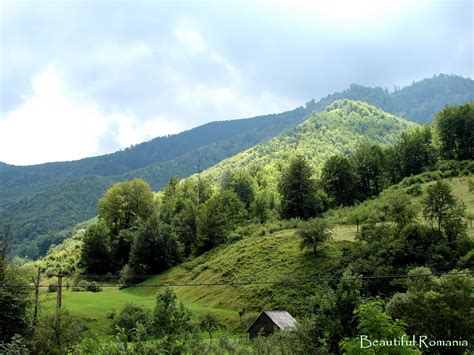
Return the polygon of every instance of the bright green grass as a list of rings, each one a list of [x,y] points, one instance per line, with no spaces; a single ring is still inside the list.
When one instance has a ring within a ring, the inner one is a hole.
[[[339,247],[352,238],[351,231],[355,232],[355,226],[339,226],[334,229],[334,240],[323,247],[316,258],[309,250],[301,250],[295,230],[285,230],[263,236],[250,236],[229,245],[225,245],[148,280],[139,286],[121,290],[116,287],[105,287],[100,293],[63,291],[63,307],[68,309],[70,313],[89,320],[92,328],[103,334],[109,330],[111,321],[106,317],[114,310],[117,314],[125,304],[132,302],[152,309],[160,283],[199,283],[261,281],[275,281],[312,278],[334,267],[340,254]],[[179,298],[192,311],[194,319],[207,312],[215,313],[226,324],[234,328],[240,323],[238,311],[244,309],[255,312],[264,307],[279,302],[272,294],[289,295],[288,292],[296,292],[297,287],[268,285],[229,286],[178,286],[173,288]],[[56,293],[48,293],[43,295],[42,305],[45,312],[54,312]]]
[[[324,246],[316,257],[307,250],[302,250],[299,245],[299,239],[296,235],[294,230],[286,230],[263,236],[250,236],[227,246],[223,246],[172,269],[145,282],[145,284],[168,283],[180,283],[249,282],[293,280],[305,280],[315,278],[322,273],[330,271],[336,266],[340,252],[340,246],[348,243],[350,226],[344,226],[336,230],[335,240]],[[276,300],[271,294],[276,290],[282,291],[283,286],[271,285],[223,286],[179,286],[174,288],[178,296],[187,302],[214,308],[222,308],[235,310],[248,309],[259,309]],[[149,289],[143,289],[143,293],[152,291]]]
[[[153,287],[153,292],[146,296],[143,292],[136,292],[143,290],[140,288],[133,288],[120,290],[116,287],[111,288],[109,287],[98,293],[86,292],[79,292],[63,291],[63,297],[62,306],[72,314],[85,319],[90,322],[91,328],[103,334],[109,332],[111,328],[111,321],[107,316],[113,312],[119,313],[122,307],[128,303],[132,303],[140,305],[150,309],[154,307],[157,288]],[[192,313],[192,318],[196,320],[203,314],[210,312],[214,313],[225,322],[235,322],[238,318],[238,313],[230,310],[210,308],[202,306],[198,304],[190,304],[184,301],[185,305]],[[41,303],[42,309],[45,313],[50,313],[55,310],[56,302],[56,293],[48,293],[43,295]]]

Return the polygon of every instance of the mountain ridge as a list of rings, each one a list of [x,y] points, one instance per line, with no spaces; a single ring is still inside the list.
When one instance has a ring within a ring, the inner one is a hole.
[[[420,126],[417,124],[387,113],[376,107],[360,101],[346,100],[337,100],[322,111],[313,113],[310,117],[291,130],[222,161],[214,166],[203,172],[203,176],[218,180],[225,171],[251,167],[269,169],[282,169],[274,163],[283,160],[289,160],[292,154],[298,153],[306,156],[311,164],[315,172],[319,172],[325,160],[336,154],[348,155],[354,151],[357,146],[362,143],[378,144],[382,145],[394,143],[401,133]]]

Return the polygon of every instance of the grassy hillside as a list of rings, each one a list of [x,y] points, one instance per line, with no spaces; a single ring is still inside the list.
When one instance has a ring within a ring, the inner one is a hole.
[[[255,165],[255,166],[279,169],[280,161],[288,161],[291,156],[297,152],[308,158],[315,171],[319,172],[325,160],[336,154],[342,154],[347,155],[354,151],[359,144],[364,142],[381,145],[394,143],[401,133],[410,130],[418,125],[387,113],[371,105],[359,101],[339,100],[326,107],[324,111],[313,113],[311,117],[290,131],[227,159],[207,170],[203,174],[214,179],[218,179],[224,171]]]
[[[120,290],[116,286],[104,287],[104,291],[98,293],[65,291],[63,305],[73,313],[89,319],[93,328],[103,332],[107,331],[110,321],[107,317],[112,311],[118,311],[129,301],[152,308],[154,301],[154,297],[160,285],[168,283],[183,284],[201,284],[194,286],[173,286],[179,298],[195,313],[195,317],[207,312],[214,312],[231,328],[237,328],[241,323],[238,312],[244,310],[250,320],[260,309],[287,309],[296,315],[307,303],[305,296],[309,295],[320,282],[297,285],[273,284],[267,282],[295,280],[327,279],[338,275],[340,271],[338,267],[343,248],[351,246],[356,234],[356,226],[348,222],[348,216],[358,208],[367,208],[376,211],[383,206],[385,199],[397,189],[389,189],[379,197],[369,200],[358,206],[330,211],[326,217],[333,226],[334,238],[323,247],[316,257],[308,250],[301,250],[295,228],[290,228],[293,222],[275,222],[263,226],[250,235],[239,240],[222,245],[207,253],[186,262],[148,280],[138,286]],[[469,184],[474,180],[472,176],[444,179],[452,188],[455,196],[465,204],[468,213],[474,213],[474,192],[469,190]],[[53,312],[56,293],[48,293],[43,296],[42,306],[45,312]],[[419,213],[421,213],[420,203],[422,195],[413,198]],[[469,226],[468,234],[474,239],[474,227]],[[421,185],[423,192],[433,182],[429,182]],[[222,282],[235,285],[203,285]],[[242,285],[236,283],[255,283]]]

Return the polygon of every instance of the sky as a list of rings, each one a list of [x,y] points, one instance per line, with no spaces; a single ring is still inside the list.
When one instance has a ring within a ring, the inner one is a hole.
[[[27,165],[53,161],[73,160],[112,152],[156,137],[179,132],[211,121],[235,119],[291,110],[307,102],[347,88],[351,84],[386,87],[390,90],[441,73],[473,77],[474,2],[470,0],[347,0],[159,1],[66,0],[44,1],[2,0],[0,7],[0,161],[17,165]]]

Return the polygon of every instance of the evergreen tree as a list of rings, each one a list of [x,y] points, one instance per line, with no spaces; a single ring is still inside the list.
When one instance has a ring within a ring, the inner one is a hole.
[[[137,274],[147,275],[159,272],[165,270],[174,265],[181,260],[181,248],[170,226],[161,222],[156,214],[153,214],[137,232],[137,236],[133,244],[130,255],[130,265]]]
[[[247,171],[241,169],[234,172],[226,171],[223,178],[223,188],[234,192],[244,204],[248,210],[255,198],[255,181],[252,177]]]
[[[138,235],[138,229],[141,228],[142,221],[137,219],[134,226],[129,229],[123,229],[119,231],[118,235],[110,237],[110,250],[112,270],[113,272],[117,272],[122,269],[123,266],[128,263],[132,246]]]
[[[81,249],[81,262],[84,267],[86,272],[92,274],[105,274],[111,270],[111,259],[110,242],[109,231],[104,221],[100,220],[95,224],[91,225],[85,232],[83,240],[83,245]]]
[[[283,172],[279,187],[279,191],[281,195],[281,214],[284,219],[297,218],[308,219],[317,215],[321,210],[321,202],[316,192],[316,184],[312,177],[312,170],[307,160],[302,155],[297,155],[290,163],[289,167]]]
[[[378,195],[382,190],[384,186],[385,158],[383,151],[378,145],[372,145],[364,144],[359,146],[353,156],[353,160],[358,181],[358,190],[361,195],[361,199],[365,199],[365,198]]]
[[[464,209],[458,206],[459,204],[452,193],[450,186],[446,183],[438,180],[436,183],[428,187],[425,198],[423,200],[423,214],[426,220],[435,225],[438,232],[442,231],[447,232],[453,230],[459,230],[459,226],[457,227],[451,224],[455,223],[463,225]],[[456,218],[456,215],[460,216],[461,218]]]
[[[178,239],[182,243],[184,248],[183,252],[184,256],[190,256],[194,251],[196,246],[198,235],[198,208],[194,202],[188,201],[180,212],[175,220],[174,227],[176,231]]]
[[[356,178],[353,168],[348,159],[342,156],[333,156],[326,161],[323,167],[321,177],[321,184],[324,190],[329,196],[335,206],[348,205],[354,201],[354,197]]]
[[[442,157],[446,159],[454,159],[461,160],[474,159],[474,102],[460,106],[446,106],[445,109],[437,113],[435,119],[435,130],[440,147]]]
[[[224,190],[219,192],[206,202],[202,208],[199,220],[199,232],[197,244],[197,248],[199,252],[203,252],[209,250],[214,247],[225,242],[230,231],[235,227],[238,222],[241,222],[245,213],[245,207],[236,194],[230,191]]]

